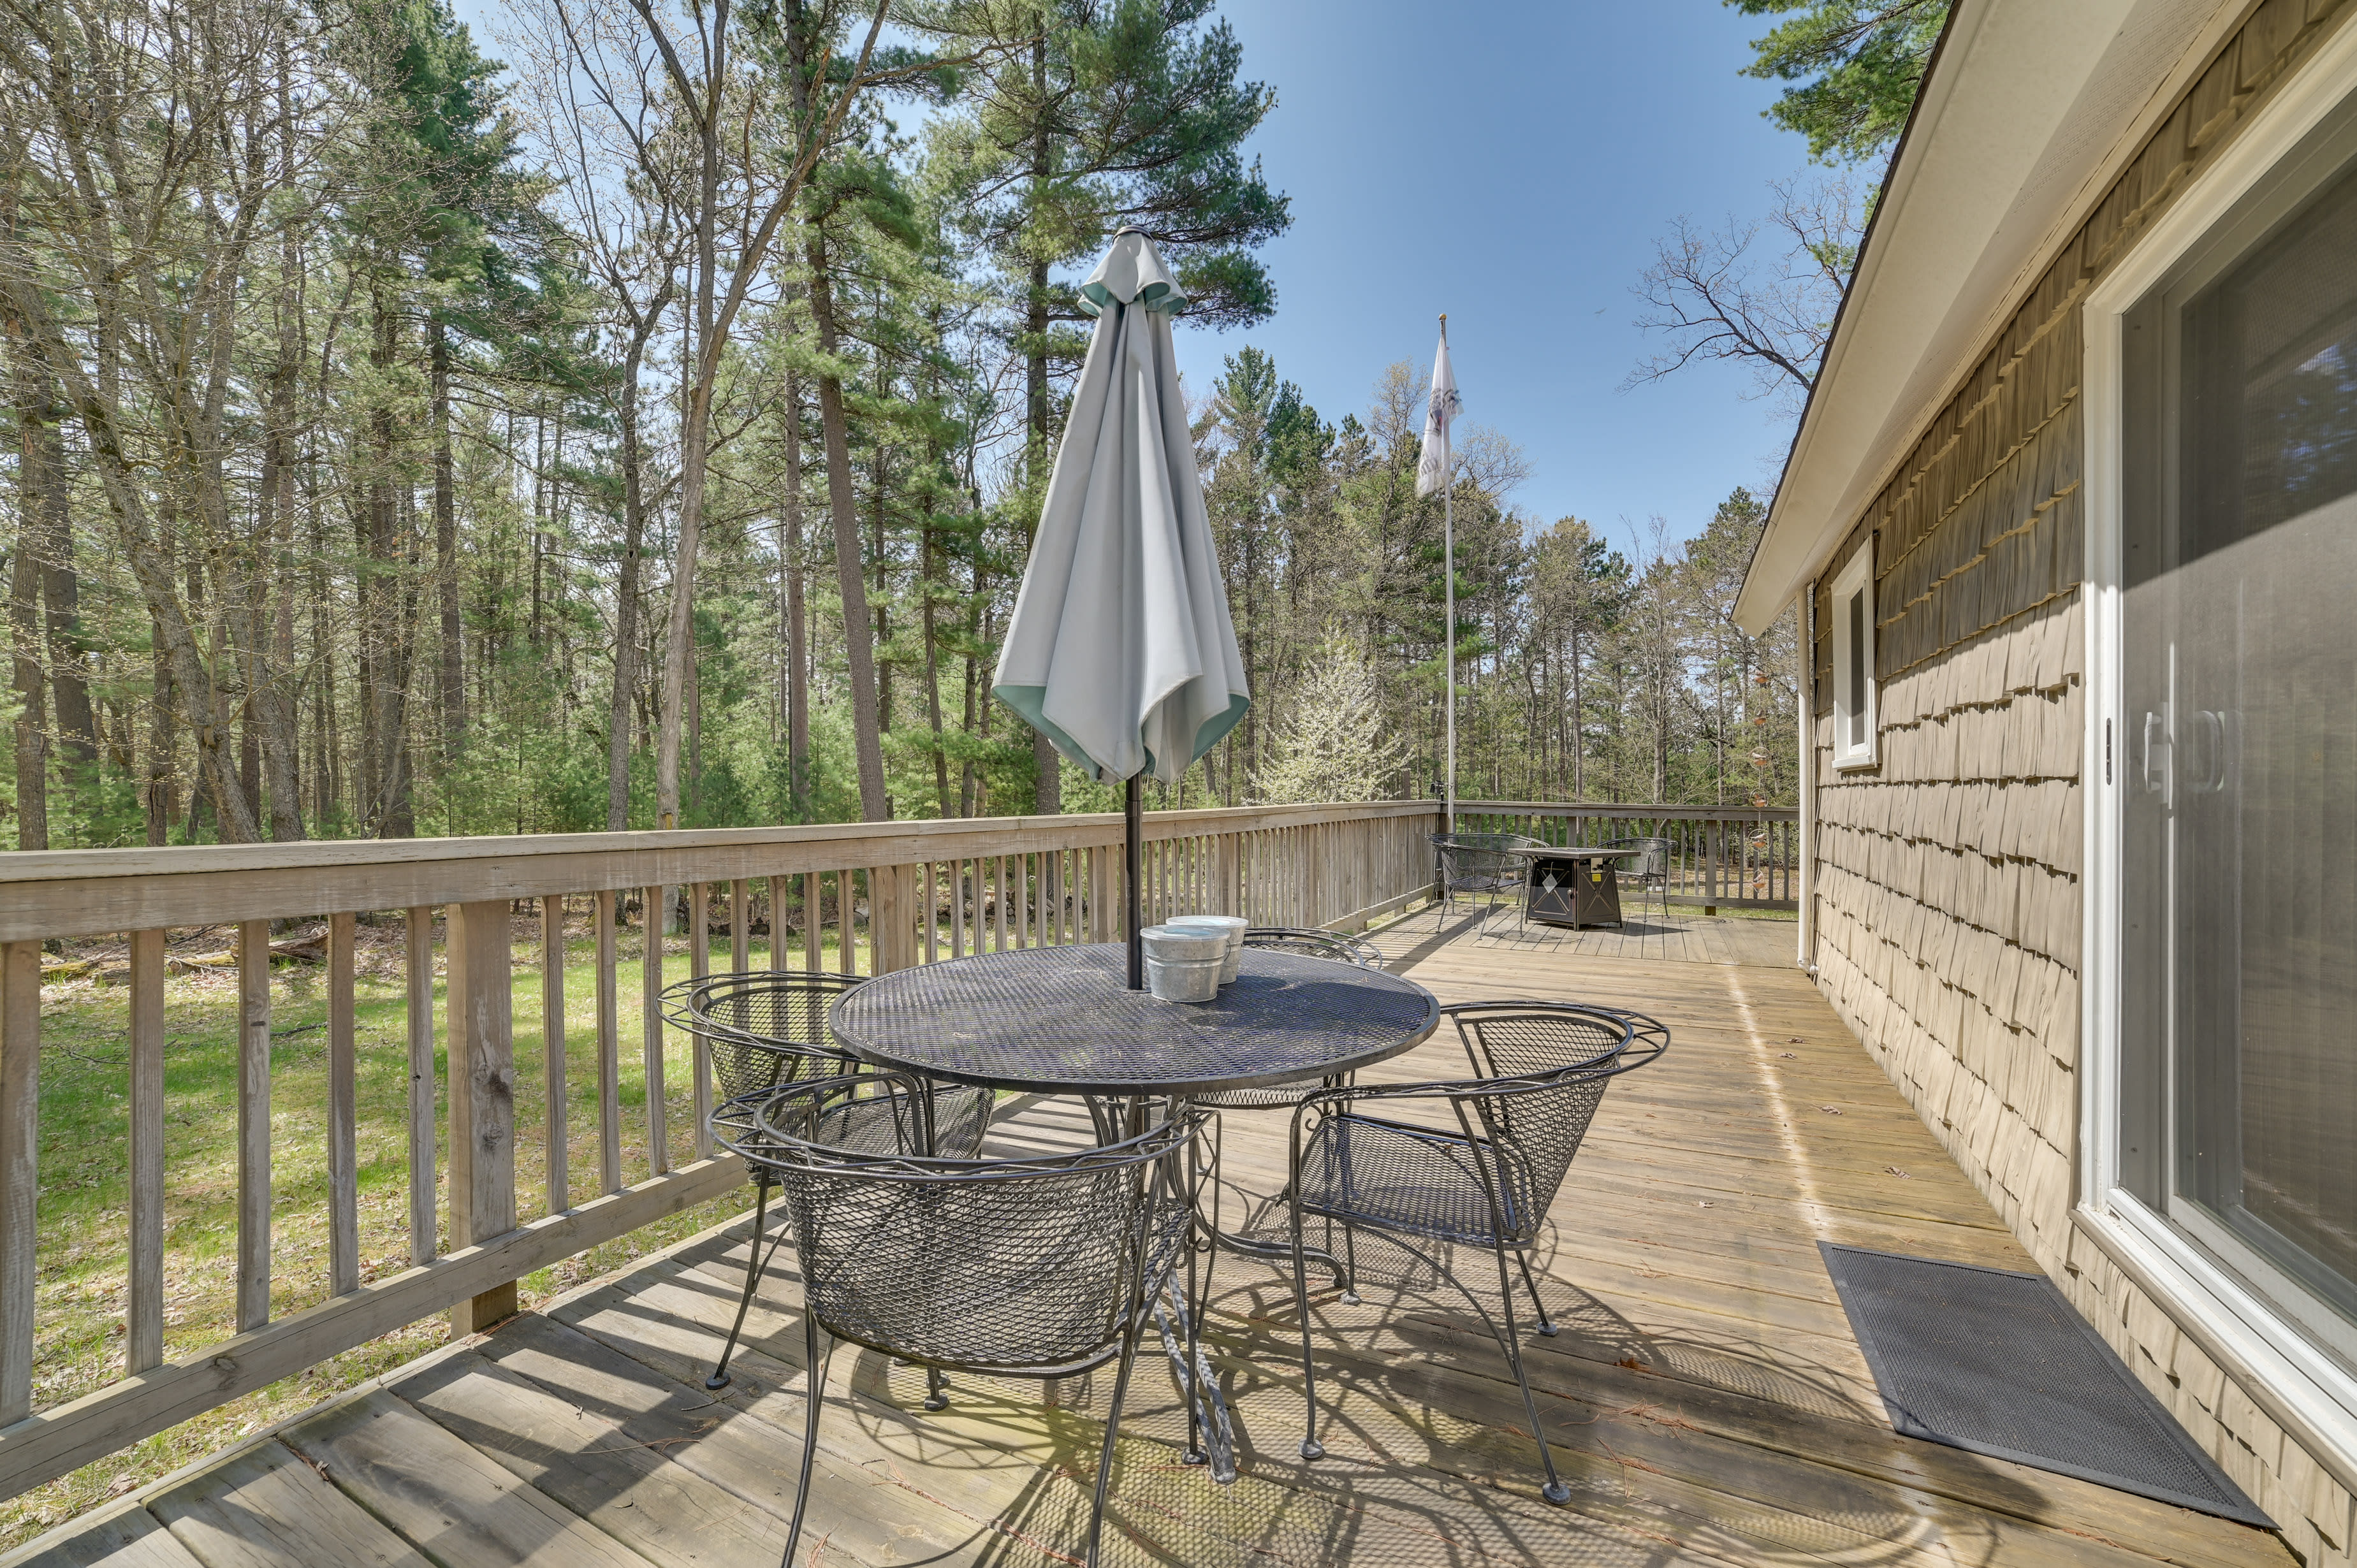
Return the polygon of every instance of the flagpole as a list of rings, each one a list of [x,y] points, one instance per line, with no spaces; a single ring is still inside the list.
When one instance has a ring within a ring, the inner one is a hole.
[[[1444,506],[1444,553],[1446,644],[1446,717],[1445,807],[1444,832],[1453,833],[1457,827],[1455,613],[1453,555],[1453,448],[1448,471],[1443,475]],[[1446,348],[1446,313],[1439,316],[1442,342]]]

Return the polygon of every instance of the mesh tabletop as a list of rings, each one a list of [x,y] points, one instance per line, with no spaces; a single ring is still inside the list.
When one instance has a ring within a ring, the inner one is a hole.
[[[1437,1001],[1423,987],[1394,975],[1325,959],[1246,948],[1237,977],[1210,1004],[1170,1004],[1125,988],[1123,944],[1039,948],[974,956],[881,975],[845,996],[832,1010],[831,1026],[844,1045],[869,1060],[932,1076],[998,1088],[1049,1092],[1190,1094],[1295,1082],[1355,1069],[1405,1051],[1431,1036],[1438,1021]]]

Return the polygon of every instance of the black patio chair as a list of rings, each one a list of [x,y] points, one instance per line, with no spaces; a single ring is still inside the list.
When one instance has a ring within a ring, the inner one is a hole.
[[[1371,944],[1359,939],[1320,929],[1292,928],[1248,928],[1243,943],[1247,948],[1292,953],[1377,969],[1383,968],[1381,953]],[[1213,1111],[1235,1110],[1291,1109],[1317,1085],[1287,1085],[1263,1089],[1229,1090],[1195,1098],[1194,1104]]]
[[[1357,938],[1321,929],[1297,928],[1248,928],[1243,943],[1248,948],[1286,952],[1377,969],[1383,968],[1382,954],[1372,944]],[[1292,1111],[1308,1093],[1351,1081],[1347,1075],[1314,1083],[1224,1090],[1194,1098],[1193,1104],[1206,1111]],[[1222,1130],[1214,1119],[1211,1162],[1214,1178],[1209,1186],[1213,1206],[1213,1227],[1217,1229],[1220,1187],[1217,1177],[1223,1144]],[[1284,1251],[1255,1240],[1230,1237],[1230,1244],[1253,1255],[1280,1256]],[[1337,1283],[1349,1291],[1351,1278],[1346,1263],[1334,1264]]]
[[[1658,1059],[1668,1046],[1668,1029],[1646,1015],[1601,1006],[1543,1002],[1490,1002],[1448,1006],[1475,1077],[1463,1080],[1331,1088],[1305,1096],[1292,1124],[1289,1199],[1297,1308],[1300,1314],[1307,1413],[1302,1456],[1320,1458],[1302,1225],[1308,1215],[1380,1232],[1458,1287],[1502,1347],[1514,1372],[1546,1475],[1543,1496],[1553,1504],[1567,1503],[1571,1493],[1556,1473],[1521,1357],[1508,1255],[1513,1253],[1544,1336],[1556,1333],[1539,1297],[1527,1257],[1611,1079]],[[1493,1253],[1498,1275],[1502,1324],[1440,1258],[1416,1245],[1420,1240],[1482,1247]],[[1455,1126],[1424,1124],[1369,1113],[1367,1106],[1447,1109]]]
[[[1674,845],[1669,837],[1642,835],[1609,840],[1599,848],[1638,852],[1620,865],[1618,877],[1622,886],[1635,884],[1641,893],[1640,908],[1657,903],[1666,920],[1666,896]]]
[[[860,1070],[862,1063],[842,1047],[827,1020],[834,1002],[866,981],[860,976],[793,971],[714,973],[674,983],[662,993],[666,1021],[705,1042],[722,1107],[786,1084],[836,1077]],[[965,1085],[929,1085],[923,1127],[929,1150],[950,1158],[978,1155],[996,1101],[992,1090]],[[783,1238],[783,1232],[763,1246],[772,1173],[757,1162],[748,1161],[748,1175],[758,1193],[746,1276],[732,1329],[706,1387],[715,1391],[728,1384],[728,1368],[759,1275]],[[852,1123],[848,1131],[884,1139],[881,1147],[891,1148],[892,1128],[870,1122]]]
[[[1356,937],[1320,929],[1249,927],[1243,941],[1247,948],[1335,960],[1373,969],[1383,968],[1382,954],[1372,944]]]
[[[1485,928],[1488,909],[1494,907],[1498,894],[1510,894],[1519,902],[1524,896],[1528,858],[1515,851],[1542,847],[1540,840],[1521,833],[1497,832],[1493,833],[1442,833],[1427,835],[1437,854],[1436,876],[1441,889],[1441,918],[1446,922],[1460,895],[1469,905],[1480,897]]]
[[[839,1338],[926,1367],[937,1395],[942,1371],[1045,1379],[1071,1376],[1119,1359],[1095,1483],[1084,1562],[1096,1564],[1103,1504],[1139,1334],[1184,1247],[1190,1214],[1175,1166],[1200,1123],[1190,1110],[1121,1143],[1045,1158],[984,1160],[928,1157],[922,1153],[926,1085],[905,1073],[871,1072],[782,1086],[731,1102],[714,1125],[727,1148],[771,1172],[790,1217],[803,1284],[808,1401],[801,1477],[784,1560],[791,1565],[804,1518],[832,1342]]]

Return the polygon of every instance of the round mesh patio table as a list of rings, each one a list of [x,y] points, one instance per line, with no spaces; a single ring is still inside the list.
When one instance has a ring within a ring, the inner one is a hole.
[[[1243,951],[1238,977],[1208,1004],[1171,1004],[1126,989],[1123,944],[1035,948],[977,955],[881,975],[845,995],[831,1010],[831,1026],[844,1045],[871,1062],[956,1081],[1035,1092],[1184,1096],[1302,1081],[1355,1070],[1405,1051],[1431,1036],[1439,1018],[1437,1000],[1423,987],[1395,975],[1329,960],[1254,949]]]

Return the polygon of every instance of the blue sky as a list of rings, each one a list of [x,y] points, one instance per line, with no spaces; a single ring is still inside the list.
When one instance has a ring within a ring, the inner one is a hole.
[[[1738,75],[1766,23],[1707,0],[1515,0],[1458,6],[1393,0],[1223,0],[1251,76],[1276,88],[1279,104],[1252,143],[1273,186],[1292,197],[1293,228],[1265,252],[1279,290],[1278,314],[1261,327],[1222,334],[1180,330],[1178,347],[1189,386],[1201,389],[1244,341],[1262,347],[1328,420],[1364,408],[1376,376],[1394,360],[1430,368],[1439,311],[1448,312],[1453,357],[1468,420],[1493,426],[1523,448],[1534,473],[1516,502],[1543,521],[1573,513],[1603,526],[1625,549],[1630,526],[1658,511],[1679,537],[1696,531],[1732,486],[1771,489],[1790,426],[1769,402],[1744,400],[1749,379],[1727,367],[1699,367],[1626,393],[1615,390],[1650,349],[1631,292],[1657,236],[1681,213],[1708,224],[1768,209],[1767,182],[1804,167],[1805,144],[1760,117],[1777,87]]]

